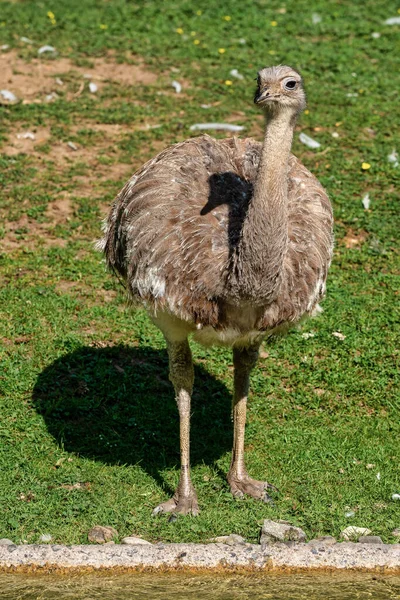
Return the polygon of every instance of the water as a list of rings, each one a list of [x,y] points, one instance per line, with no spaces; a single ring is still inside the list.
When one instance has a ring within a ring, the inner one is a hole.
[[[86,575],[0,574],[0,600],[188,600],[365,600],[383,600],[400,599],[400,577],[366,574],[326,575],[275,575],[267,574],[225,575],[193,575],[185,573],[147,574],[130,573],[121,575],[104,572]]]

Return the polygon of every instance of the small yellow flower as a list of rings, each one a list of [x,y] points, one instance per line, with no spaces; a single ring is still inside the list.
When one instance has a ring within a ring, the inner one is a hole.
[[[400,8],[397,10],[398,14],[400,14]]]
[[[194,46],[195,45],[199,45],[200,44],[200,40],[196,39],[193,41]]]
[[[108,25],[104,24],[100,24],[99,27],[101,30],[106,30],[108,27]]]
[[[55,19],[51,19],[51,23],[52,25],[56,25],[56,20]]]
[[[230,20],[231,22],[231,16],[227,15],[223,17],[224,20],[229,22]]]
[[[196,13],[196,15],[201,16],[202,14],[202,10],[197,10]]]
[[[196,32],[195,31],[191,31],[190,34],[192,37],[196,35]]]
[[[269,50],[268,53],[271,55],[275,55],[276,53],[277,52],[273,50]]]
[[[51,20],[55,19],[55,16],[53,12],[52,11],[48,11],[47,14],[48,18]]]
[[[270,24],[271,26],[276,27],[278,25],[277,21],[271,21]]]
[[[367,162],[363,162],[361,166],[362,170],[367,170],[371,168],[371,165],[368,163]]]
[[[184,31],[182,28],[178,28],[174,31],[177,31],[175,32],[181,35],[185,32]]]
[[[218,51],[220,54],[223,54],[227,51],[223,48],[219,48]]]
[[[307,109],[304,111],[304,114],[308,115],[310,111]]]
[[[226,80],[225,83],[226,85],[230,86],[234,83],[230,80]]]

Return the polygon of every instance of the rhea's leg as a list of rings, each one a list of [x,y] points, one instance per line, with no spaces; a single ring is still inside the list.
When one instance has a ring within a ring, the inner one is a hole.
[[[164,512],[169,512],[198,515],[199,511],[197,496],[190,477],[190,411],[191,397],[194,379],[194,372],[190,348],[187,339],[183,341],[167,341],[167,346],[169,358],[170,379],[174,386],[179,413],[180,423],[180,448],[181,464],[179,484],[172,498],[166,502],[159,505],[154,509],[153,514]]]
[[[247,348],[233,348],[234,375],[233,419],[234,423],[234,435],[231,465],[227,477],[233,496],[241,498],[246,494],[266,502],[271,500],[266,490],[271,489],[276,489],[270,483],[254,480],[248,475],[245,464],[244,455],[244,444],[246,417],[247,400],[250,372],[257,362],[259,346],[254,346]]]

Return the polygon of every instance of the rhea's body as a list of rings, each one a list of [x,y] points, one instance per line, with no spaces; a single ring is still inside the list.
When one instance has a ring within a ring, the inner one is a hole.
[[[155,512],[198,513],[197,497],[190,476],[189,432],[190,426],[190,402],[194,378],[193,364],[188,339],[191,333],[202,344],[225,344],[233,347],[234,381],[233,413],[234,436],[231,466],[227,476],[231,491],[238,498],[245,494],[268,501],[269,482],[253,480],[247,473],[244,460],[244,436],[250,372],[256,363],[262,338],[288,326],[313,312],[325,291],[325,282],[332,254],[333,243],[331,206],[324,190],[317,180],[290,152],[296,119],[305,106],[305,96],[300,75],[289,66],[264,68],[259,73],[255,101],[266,113],[266,129],[263,144],[250,139],[235,139],[216,140],[208,136],[194,138],[168,148],[147,163],[130,179],[117,197],[105,225],[104,236],[99,245],[105,254],[108,265],[124,278],[130,296],[144,305],[166,339],[169,358],[170,378],[174,386],[180,418],[181,469],[179,484],[172,498],[156,507]]]
[[[288,242],[282,268],[280,289],[273,300],[230,297],[230,282],[244,220],[250,204],[260,160],[262,144],[250,139],[230,139],[216,140],[208,136],[201,136],[170,147],[145,165],[130,179],[117,197],[109,219],[103,244],[109,265],[127,280],[128,290],[133,299],[144,304],[155,322],[174,332],[183,328],[202,344],[244,345],[293,323],[314,311],[325,291],[325,283],[332,244],[330,225],[332,218],[330,203],[323,188],[313,175],[291,154],[288,163],[288,200],[287,204]],[[262,236],[263,232],[254,231],[254,235]]]

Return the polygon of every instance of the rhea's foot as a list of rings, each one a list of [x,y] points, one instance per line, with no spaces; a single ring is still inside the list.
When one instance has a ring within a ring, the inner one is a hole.
[[[245,494],[254,498],[259,499],[266,503],[273,503],[273,500],[267,491],[278,491],[276,487],[268,482],[264,482],[253,479],[246,473],[245,473],[240,476],[236,473],[228,473],[227,477],[231,492],[235,498],[243,498]]]
[[[196,492],[194,490],[187,495],[183,495],[176,492],[172,498],[165,502],[158,505],[153,511],[153,515],[164,513],[172,513],[186,515],[191,514],[195,516],[199,514],[200,510],[199,510]]]

